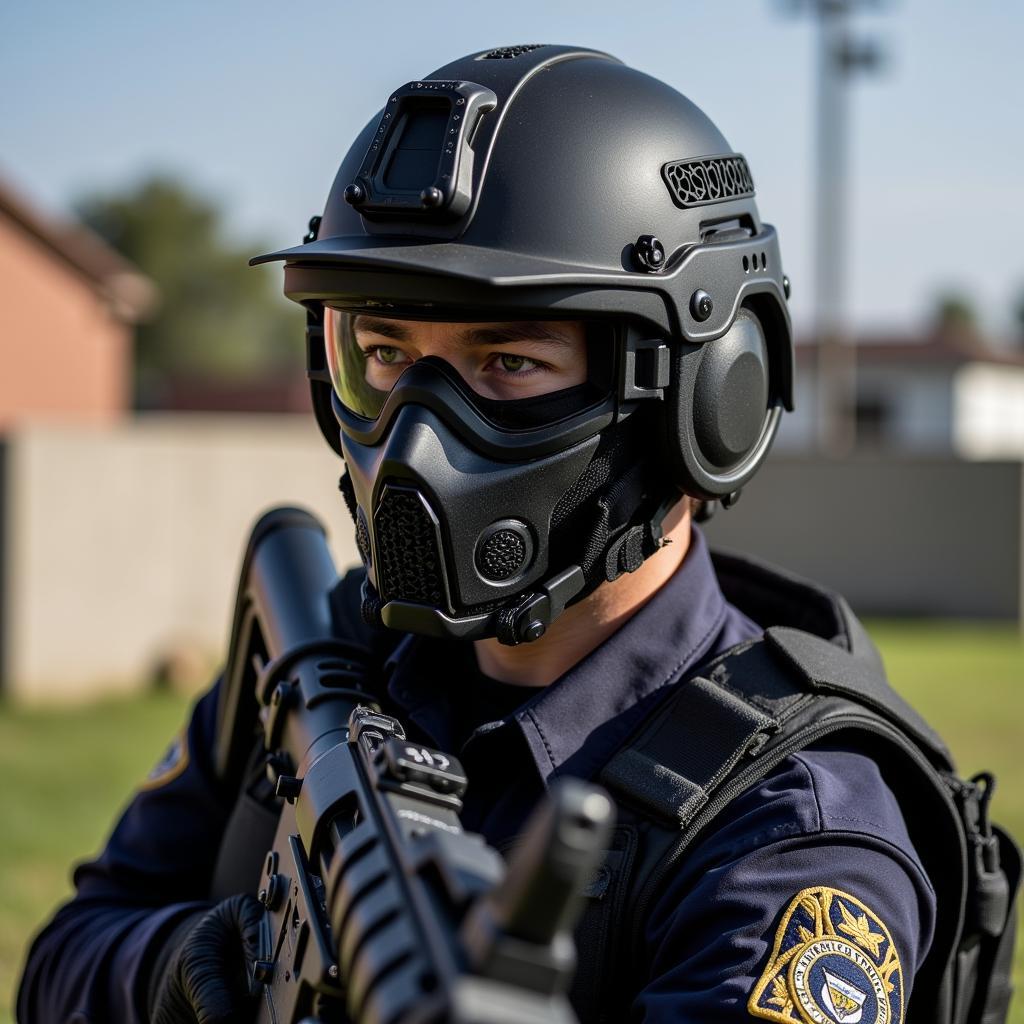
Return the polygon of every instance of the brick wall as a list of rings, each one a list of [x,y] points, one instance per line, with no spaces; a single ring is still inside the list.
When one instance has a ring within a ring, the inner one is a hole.
[[[52,250],[0,212],[0,431],[27,418],[109,424],[120,417],[130,401],[131,328],[116,319],[94,285]]]

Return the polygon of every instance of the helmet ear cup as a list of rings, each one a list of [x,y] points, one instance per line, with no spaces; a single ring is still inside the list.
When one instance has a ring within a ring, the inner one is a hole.
[[[759,468],[776,433],[781,411],[778,387],[773,375],[767,339],[760,320],[748,307],[741,307],[727,332],[715,340],[701,344],[681,343],[675,359],[674,382],[668,401],[668,449],[676,483],[687,494],[706,499],[717,499],[739,490]]]

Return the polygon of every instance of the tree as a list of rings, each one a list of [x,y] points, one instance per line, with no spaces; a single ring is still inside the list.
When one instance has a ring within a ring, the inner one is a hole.
[[[1017,347],[1024,349],[1024,286],[1018,292],[1016,300],[1013,307],[1013,326],[1014,328],[1013,339]]]
[[[973,352],[985,348],[985,342],[979,327],[976,310],[969,297],[957,290],[950,290],[941,293],[936,297],[931,318],[932,331],[935,338],[962,350]]]
[[[933,323],[938,330],[956,331],[973,330],[977,324],[977,317],[976,312],[970,300],[960,292],[949,291],[941,294],[936,299],[933,316]]]
[[[75,206],[81,219],[157,283],[162,303],[150,320],[138,327],[136,357],[136,391],[138,403],[144,407],[158,405],[163,384],[168,380],[185,381],[202,378],[239,383],[285,371],[301,372],[302,311],[279,295],[279,275],[248,267],[248,257],[262,250],[258,244],[241,244],[228,239],[219,207],[174,177],[159,175],[144,179],[128,192],[91,194],[82,198]]]

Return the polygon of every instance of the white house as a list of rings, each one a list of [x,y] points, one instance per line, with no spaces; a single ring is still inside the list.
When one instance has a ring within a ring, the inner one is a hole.
[[[1024,457],[1024,349],[1016,351],[990,349],[969,338],[942,334],[918,340],[903,338],[869,338],[856,345],[856,415],[858,448],[924,455],[957,455],[970,460]],[[816,433],[816,344],[797,345],[796,414],[785,417],[776,446],[779,452],[797,453],[812,450]]]

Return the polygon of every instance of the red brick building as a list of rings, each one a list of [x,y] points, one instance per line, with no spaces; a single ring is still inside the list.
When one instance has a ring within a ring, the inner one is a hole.
[[[0,432],[23,420],[40,419],[96,423],[113,422],[131,407],[132,327],[154,304],[156,293],[152,283],[95,235],[80,225],[54,222],[40,215],[4,184],[0,182]]]

